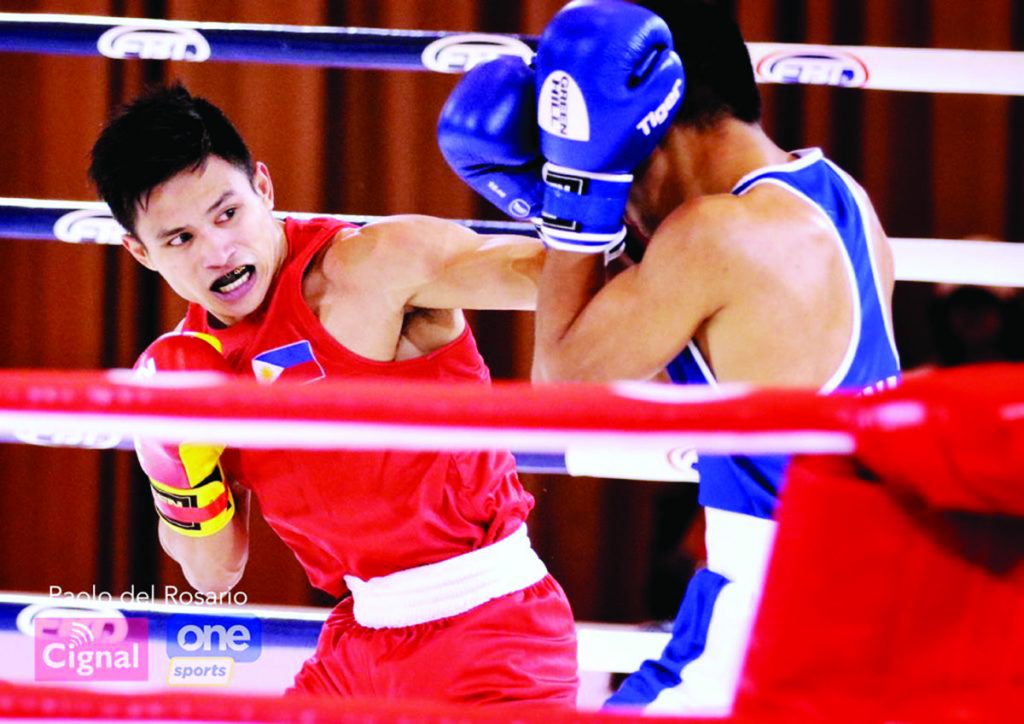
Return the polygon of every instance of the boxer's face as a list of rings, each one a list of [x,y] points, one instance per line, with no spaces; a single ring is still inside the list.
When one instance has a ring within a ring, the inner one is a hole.
[[[211,156],[204,165],[193,171],[184,171],[156,187],[137,205],[136,236],[125,235],[124,245],[140,263],[159,273],[179,296],[202,306],[222,322],[229,326],[259,308],[286,255],[287,247],[282,225],[272,217],[273,188],[266,166],[259,162],[251,182],[244,171],[217,156]]]

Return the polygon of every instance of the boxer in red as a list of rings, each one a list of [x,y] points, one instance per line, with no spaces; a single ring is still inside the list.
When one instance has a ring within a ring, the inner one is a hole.
[[[294,689],[301,692],[487,704],[544,702],[573,705],[577,686],[575,628],[568,601],[530,546],[524,523],[534,501],[522,488],[509,452],[436,453],[373,451],[314,452],[236,450],[210,445],[155,446],[141,442],[136,449],[155,490],[161,543],[198,590],[222,592],[239,582],[248,554],[248,496],[254,493],[268,522],[296,555],[314,586],[342,599],[325,624],[316,652],[297,675]],[[272,214],[275,194],[267,166],[254,162],[241,136],[218,108],[178,86],[153,91],[118,111],[94,144],[90,176],[126,232],[123,245],[142,265],[157,272],[190,305],[178,333],[159,338],[139,361],[146,369],[225,369],[271,384],[280,379],[314,383],[320,378],[416,378],[487,383],[490,377],[460,308],[532,309],[542,257],[540,242],[526,237],[480,236],[452,222],[420,216],[394,217],[360,228],[330,219],[277,221]]]

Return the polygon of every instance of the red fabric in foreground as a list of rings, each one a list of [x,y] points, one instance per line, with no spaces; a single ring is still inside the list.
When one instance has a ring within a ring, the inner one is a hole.
[[[864,482],[851,458],[805,458],[795,460],[780,504],[777,540],[735,710],[741,716],[829,720],[839,715],[865,721],[1001,721],[1019,715],[1024,697],[1024,527],[1020,518],[939,512],[893,494],[886,484]]]
[[[857,458],[799,458],[793,463],[779,510],[779,530],[732,722],[820,721],[981,722],[1019,721],[1024,700],[1024,449],[1024,367],[1005,365],[937,373],[911,380],[894,392],[857,400],[812,401],[801,395],[755,396],[701,406],[716,424],[731,418],[735,429],[761,428],[767,419],[764,404],[800,403],[786,409],[791,426],[797,419],[850,423],[858,443]],[[221,697],[180,692],[132,697],[93,692],[0,685],[0,716],[38,718],[383,722],[636,721],[637,717],[534,709],[467,710],[411,703]],[[680,425],[665,418],[684,409],[667,405],[648,419],[642,403],[626,425],[651,430],[651,421]],[[160,390],[139,390],[134,397],[149,404]],[[567,400],[581,391],[566,390]]]
[[[914,493],[933,507],[1024,516],[1024,365],[1003,364],[959,368],[909,376],[899,388],[874,397],[861,398],[862,409],[857,414],[857,458],[889,485]]]

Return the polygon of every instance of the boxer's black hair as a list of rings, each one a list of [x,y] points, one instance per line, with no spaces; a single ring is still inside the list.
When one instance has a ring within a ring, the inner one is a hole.
[[[664,19],[672,32],[675,49],[682,60],[686,78],[684,98],[673,122],[705,129],[725,115],[749,123],[759,122],[761,116],[761,100],[746,46],[738,26],[729,12],[718,4],[702,0],[639,0],[638,4],[651,10]]]
[[[138,207],[144,208],[150,191],[181,172],[200,169],[210,156],[220,157],[245,172],[250,180],[254,177],[255,166],[249,150],[238,131],[219,108],[203,98],[193,96],[180,84],[150,90],[117,110],[100,134],[92,149],[89,175],[101,198],[108,204],[115,219],[133,235],[137,235],[135,225]]]

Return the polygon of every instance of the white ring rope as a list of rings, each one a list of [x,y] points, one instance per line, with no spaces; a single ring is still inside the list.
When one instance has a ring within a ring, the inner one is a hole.
[[[943,239],[893,238],[896,280],[973,284],[1014,287],[1024,287],[1024,244],[1009,242],[987,242]],[[124,231],[110,215],[108,207],[101,202],[89,202],[0,197],[0,237],[67,241],[71,243],[95,243],[119,245]],[[524,223],[463,220],[464,224],[482,233],[509,233],[533,235],[535,231],[532,225]],[[300,218],[329,216],[360,224],[370,223],[383,217],[295,212],[277,212],[278,217],[293,216]]]
[[[864,46],[842,46],[774,43],[747,43],[758,82],[813,84],[883,90],[973,94],[1024,95],[1024,53],[1009,51],[992,51]]]
[[[130,437],[135,435],[163,442],[210,441],[241,448],[447,450],[516,449],[540,452],[626,448],[664,458],[678,473],[689,472],[688,448],[721,453],[850,453],[854,448],[851,416],[863,400],[843,395],[825,398],[807,390],[750,390],[737,386],[714,390],[647,383],[542,386],[500,381],[491,386],[417,382],[401,380],[320,380],[316,385],[288,384],[261,385],[253,380],[196,372],[164,372],[141,380],[128,370],[65,372],[14,370],[0,372],[0,431],[6,437],[84,439],[88,436]]]
[[[0,48],[8,51],[103,56],[116,59],[142,58],[194,62],[252,62],[319,66],[463,72],[477,63],[505,54],[529,57],[537,41],[536,37],[480,33],[434,32],[368,28],[199,22],[57,14],[0,13]],[[1024,95],[1024,52],[769,43],[747,43],[759,82],[813,84],[905,91],[1013,95]]]
[[[973,241],[918,238],[891,239],[894,253],[896,278],[903,281],[935,282],[1012,287],[1024,287],[1024,244],[1001,241]]]

